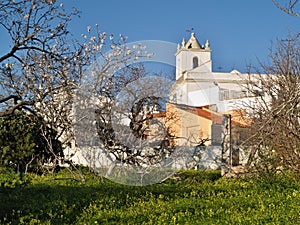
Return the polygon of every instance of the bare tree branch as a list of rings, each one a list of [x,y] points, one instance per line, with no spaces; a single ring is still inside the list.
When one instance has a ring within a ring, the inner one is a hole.
[[[297,0],[290,0],[285,2],[288,2],[284,5],[280,4],[279,1],[275,0],[272,0],[272,1],[277,8],[286,13],[290,15],[295,16],[300,18],[300,14],[296,11],[295,10],[297,9],[295,9],[297,5],[300,2]]]

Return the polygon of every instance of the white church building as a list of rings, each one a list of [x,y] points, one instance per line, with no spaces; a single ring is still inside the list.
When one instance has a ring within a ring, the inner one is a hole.
[[[171,100],[174,104],[167,107],[167,111],[175,112],[180,119],[174,124],[175,136],[184,137],[176,143],[180,146],[196,146],[201,143],[206,145],[206,151],[210,154],[201,158],[206,162],[206,168],[214,167],[215,163],[215,158],[221,157],[221,152],[228,151],[224,149],[225,143],[238,145],[239,140],[235,136],[232,140],[233,134],[230,128],[225,128],[228,121],[224,123],[224,114],[231,115],[230,120],[230,126],[241,127],[247,127],[252,120],[246,116],[250,105],[253,106],[258,102],[257,96],[248,90],[249,79],[254,80],[256,75],[243,74],[236,70],[229,72],[213,72],[211,55],[212,51],[208,40],[202,45],[198,40],[192,32],[188,41],[182,40],[182,43],[178,45],[175,55],[176,59],[176,80],[173,88],[171,92]],[[237,165],[246,159],[240,155],[241,151],[238,151],[237,161]],[[227,149],[233,149],[228,146]],[[232,155],[232,153],[226,153]]]
[[[186,42],[183,38],[181,45],[178,44],[176,55],[176,75],[175,90],[173,93],[173,98],[176,103],[197,107],[208,106],[215,112],[224,113],[234,110],[244,108],[245,104],[249,104],[255,101],[254,96],[247,91],[246,85],[249,78],[249,74],[242,74],[236,70],[229,72],[213,72],[212,67],[211,50],[209,40],[206,41],[205,45],[201,45],[193,33],[191,33],[191,38]]]

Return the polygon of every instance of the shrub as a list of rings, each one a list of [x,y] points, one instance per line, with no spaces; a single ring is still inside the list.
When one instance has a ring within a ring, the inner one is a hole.
[[[51,162],[54,158],[54,153],[62,156],[62,149],[60,143],[55,139],[55,131],[52,130],[44,126],[42,120],[33,116],[22,113],[17,113],[17,114],[6,116],[0,118],[0,164],[7,168],[13,168],[17,172],[35,171],[46,162]],[[53,154],[49,149],[47,141],[53,143]]]

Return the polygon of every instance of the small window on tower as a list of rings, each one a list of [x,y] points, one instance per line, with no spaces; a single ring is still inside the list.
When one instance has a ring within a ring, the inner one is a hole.
[[[193,60],[193,68],[199,67],[198,66],[198,57],[194,57]]]

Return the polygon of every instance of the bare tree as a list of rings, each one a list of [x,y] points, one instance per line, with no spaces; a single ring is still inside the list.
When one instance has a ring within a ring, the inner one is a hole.
[[[133,64],[135,65],[126,67],[116,73],[112,74],[108,78],[101,82],[96,84],[102,88],[96,87],[99,91],[94,92],[91,99],[95,99],[97,95],[97,102],[93,107],[90,103],[96,100],[88,100],[86,106],[81,113],[78,107],[77,112],[78,129],[77,138],[84,137],[82,142],[86,142],[86,136],[92,136],[96,131],[97,135],[93,138],[100,139],[96,143],[101,145],[105,150],[122,163],[139,166],[144,165],[153,165],[162,162],[164,156],[170,155],[174,148],[173,141],[174,137],[169,130],[166,120],[165,105],[168,99],[172,82],[160,76],[151,77],[145,70],[142,64]],[[96,122],[96,126],[94,130],[89,130],[94,119]],[[91,114],[91,118],[84,120],[87,111]],[[88,140],[89,144],[94,141]],[[104,73],[97,73],[102,76]],[[91,110],[86,110],[91,106]],[[97,77],[97,80],[101,79]]]
[[[253,122],[249,130],[250,137],[246,141],[246,145],[249,146],[250,152],[248,162],[248,166],[253,166],[268,172],[274,172],[278,170],[287,170],[300,171],[300,87],[300,55],[299,40],[296,38],[287,38],[289,39],[279,41],[275,49],[271,51],[270,57],[272,63],[269,65],[263,65],[264,74],[259,74],[253,77],[248,84],[248,89],[256,98],[256,103],[248,106],[248,111]]]
[[[0,21],[2,28],[6,30],[10,38],[8,45],[10,45],[8,52],[0,57],[1,67],[1,86],[2,90],[0,94],[1,112],[1,116],[13,113],[16,110],[25,109],[33,112],[37,103],[49,99],[51,94],[57,92],[61,89],[65,89],[75,78],[79,74],[74,71],[77,68],[74,62],[78,55],[70,42],[68,34],[68,23],[73,16],[78,15],[78,11],[74,10],[73,12],[69,13],[65,11],[62,5],[55,4],[55,1],[14,1],[8,0],[1,2]]]
[[[84,153],[84,157],[88,164],[92,166],[92,169],[109,178],[119,182],[134,185],[141,185],[159,182],[171,175],[175,170],[171,168],[176,148],[174,140],[176,139],[173,134],[169,125],[174,118],[170,119],[170,115],[166,116],[165,105],[169,100],[169,93],[173,82],[160,76],[151,76],[145,70],[143,64],[132,64],[124,67],[114,73],[108,71],[102,72],[104,67],[92,66],[93,73],[89,73],[88,86],[84,83],[78,91],[76,97],[74,111],[75,125],[74,123],[76,141],[81,149]],[[98,80],[97,85],[93,86],[94,80]],[[128,182],[123,180],[128,178]]]
[[[249,156],[247,166],[267,172],[274,172],[286,170],[299,171],[300,167],[300,135],[299,131],[300,123],[300,108],[299,104],[300,94],[299,90],[300,82],[299,61],[300,63],[299,52],[299,44],[298,35],[290,36],[285,40],[278,41],[277,45],[271,49],[270,56],[271,65],[262,65],[264,74],[251,75],[247,87],[252,96],[256,96],[256,101],[247,107],[253,122],[249,128],[248,137],[244,143],[248,146]],[[299,0],[272,0],[276,7],[287,14],[300,18],[299,9]]]

